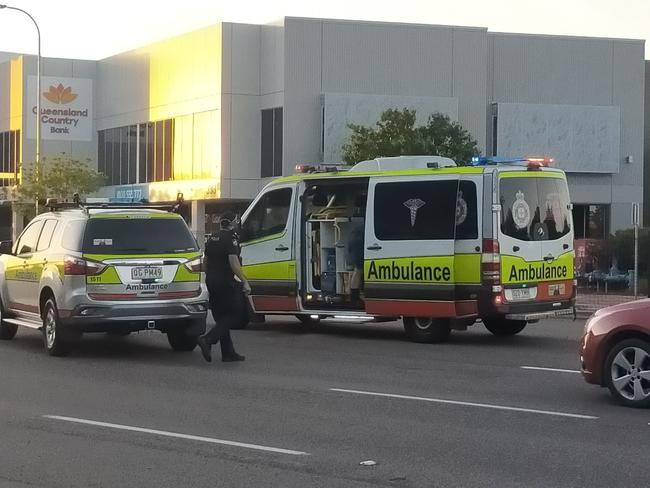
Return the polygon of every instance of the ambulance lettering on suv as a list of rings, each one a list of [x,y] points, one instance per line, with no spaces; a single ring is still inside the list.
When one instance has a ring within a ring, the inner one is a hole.
[[[172,348],[178,351],[190,351],[195,348],[197,336],[204,332],[207,312],[207,292],[202,281],[202,253],[182,217],[171,210],[176,207],[100,203],[92,205],[64,204],[48,201],[50,212],[40,215],[30,222],[15,243],[2,242],[0,251],[0,339],[13,339],[19,325],[42,330],[46,350],[53,355],[65,355],[72,343],[80,338],[83,333],[102,332],[117,335],[126,335],[133,331],[156,330],[165,333]]]
[[[479,320],[495,335],[517,335],[526,325],[547,317],[572,314],[575,298],[572,210],[564,171],[550,167],[551,160],[543,158],[475,158],[469,166],[458,167],[452,159],[435,156],[404,156],[364,161],[348,169],[335,165],[297,165],[297,175],[277,179],[265,187],[242,217],[242,256],[244,271],[252,286],[251,305],[257,314],[293,314],[306,324],[332,317],[366,322],[402,317],[408,337],[418,342],[437,342],[447,339],[451,329],[464,329]]]

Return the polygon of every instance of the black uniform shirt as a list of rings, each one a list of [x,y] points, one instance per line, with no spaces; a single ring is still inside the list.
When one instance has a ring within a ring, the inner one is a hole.
[[[235,282],[234,275],[229,262],[229,255],[233,255],[240,256],[240,250],[239,237],[234,231],[221,229],[217,235],[210,238],[206,244],[205,251],[205,255],[207,260],[206,279],[216,284],[231,284]]]

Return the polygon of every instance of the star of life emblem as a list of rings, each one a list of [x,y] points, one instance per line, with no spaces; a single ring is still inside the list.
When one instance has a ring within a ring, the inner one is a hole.
[[[468,207],[467,203],[463,197],[462,190],[458,192],[456,207],[455,222],[456,226],[462,225],[465,221],[467,217],[468,211]]]
[[[410,210],[411,227],[414,227],[417,213],[418,209],[425,205],[426,202],[418,198],[413,198],[404,202],[403,205]]]
[[[516,194],[516,199],[512,207],[512,213],[513,219],[515,226],[519,229],[523,229],[528,227],[530,223],[531,219],[531,213],[530,208],[528,204],[524,199],[525,195],[520,189]]]

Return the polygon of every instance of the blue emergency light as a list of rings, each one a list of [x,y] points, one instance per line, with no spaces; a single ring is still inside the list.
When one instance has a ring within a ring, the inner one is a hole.
[[[517,166],[532,168],[547,167],[551,165],[553,161],[553,158],[537,157],[509,157],[487,156],[473,156],[471,162],[471,166],[482,166],[503,164]]]

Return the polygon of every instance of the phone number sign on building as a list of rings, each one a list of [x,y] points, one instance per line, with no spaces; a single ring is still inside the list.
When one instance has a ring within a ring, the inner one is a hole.
[[[83,78],[41,77],[41,108],[40,112],[41,128],[42,139],[73,141],[91,141],[93,120],[92,105],[92,80]],[[36,115],[36,98],[37,76],[28,76],[28,106],[31,114]],[[35,117],[27,117],[27,135],[31,138],[36,138],[36,122]]]

